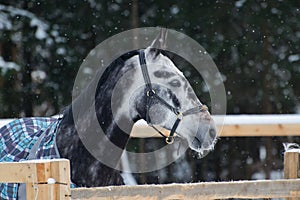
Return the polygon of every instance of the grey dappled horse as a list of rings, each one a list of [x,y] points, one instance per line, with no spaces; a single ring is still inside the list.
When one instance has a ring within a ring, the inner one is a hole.
[[[186,142],[190,148],[198,152],[201,156],[213,149],[216,141],[216,130],[213,120],[206,108],[196,96],[188,81],[163,51],[166,39],[166,31],[162,30],[159,35],[148,48],[130,52],[121,56],[111,63],[102,75],[97,84],[96,92],[94,96],[95,105],[84,109],[95,109],[97,120],[106,136],[117,147],[124,149],[129,139],[128,133],[136,121],[143,119],[158,131],[157,126],[170,130],[170,134],[165,136],[160,132],[165,138],[167,143],[172,143],[175,135]],[[81,136],[75,126],[73,108],[81,108],[82,104],[89,96],[91,88],[87,88],[64,112],[62,118],[57,119],[49,118],[27,118],[17,120],[0,129],[1,144],[0,148],[1,152],[0,161],[19,161],[31,159],[50,158],[66,158],[70,160],[71,166],[71,175],[72,183],[79,187],[92,187],[124,184],[119,171],[104,164],[93,156],[82,142],[81,138],[93,139],[89,132],[82,129],[91,126],[91,118],[88,111],[79,116]],[[0,184],[1,198],[17,199],[18,184]],[[115,87],[119,88],[117,94],[117,107],[113,110],[112,100]],[[99,152],[110,154],[109,149],[105,149],[105,143],[96,140],[99,144]],[[119,162],[122,152],[110,155],[113,160]]]

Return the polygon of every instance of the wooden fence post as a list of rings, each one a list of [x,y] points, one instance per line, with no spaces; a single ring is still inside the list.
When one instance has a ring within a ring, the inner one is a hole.
[[[31,160],[23,162],[8,162],[0,163],[0,182],[5,183],[26,183],[26,199],[30,200],[34,199],[45,200],[71,200],[70,181],[70,165],[69,160],[65,159],[55,159],[53,160]]]
[[[297,179],[299,176],[299,152],[293,151],[288,151],[284,153],[284,178],[287,179]],[[300,200],[300,198],[292,197],[288,198],[285,199],[289,200]]]

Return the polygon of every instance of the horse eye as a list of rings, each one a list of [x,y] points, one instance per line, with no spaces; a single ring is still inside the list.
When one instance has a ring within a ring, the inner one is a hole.
[[[174,87],[180,87],[181,85],[180,81],[176,79],[171,81],[170,80],[169,84]]]
[[[174,73],[162,70],[158,70],[160,71],[156,71],[154,72],[154,76],[156,76],[158,78],[169,78],[173,76],[175,76],[175,74]]]

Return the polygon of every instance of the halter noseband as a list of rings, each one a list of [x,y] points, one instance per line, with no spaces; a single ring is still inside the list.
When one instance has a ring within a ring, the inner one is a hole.
[[[147,101],[146,108],[146,120],[148,125],[154,129],[161,135],[164,137],[167,144],[172,144],[174,141],[174,135],[179,124],[183,119],[184,116],[195,114],[201,112],[207,111],[208,110],[207,106],[201,104],[201,105],[195,107],[190,109],[183,112],[181,112],[176,108],[171,105],[159,96],[156,93],[152,86],[147,66],[146,61],[145,54],[144,50],[140,50],[139,53],[139,59],[142,72],[146,87],[146,99],[147,97],[146,103]],[[154,126],[151,122],[151,120],[149,114],[150,106],[151,102],[154,98],[158,100],[160,102],[175,114],[177,118],[173,126],[169,135],[170,136],[166,136]]]

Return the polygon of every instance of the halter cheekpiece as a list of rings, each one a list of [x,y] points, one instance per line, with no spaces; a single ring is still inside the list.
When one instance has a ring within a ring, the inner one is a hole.
[[[201,112],[207,111],[208,109],[206,105],[200,105],[182,112],[178,111],[180,110],[171,105],[162,98],[159,96],[157,94],[153,88],[151,82],[146,62],[146,59],[144,50],[140,50],[139,53],[139,60],[142,71],[143,77],[145,82],[146,90],[146,118],[147,124],[155,130],[162,136],[164,137],[167,144],[172,144],[174,141],[175,133],[178,126],[181,121],[183,120],[184,116],[195,114]],[[170,132],[169,136],[166,136],[154,126],[151,122],[151,120],[149,114],[150,106],[151,102],[154,98],[156,99],[170,110],[176,115],[176,119]]]

